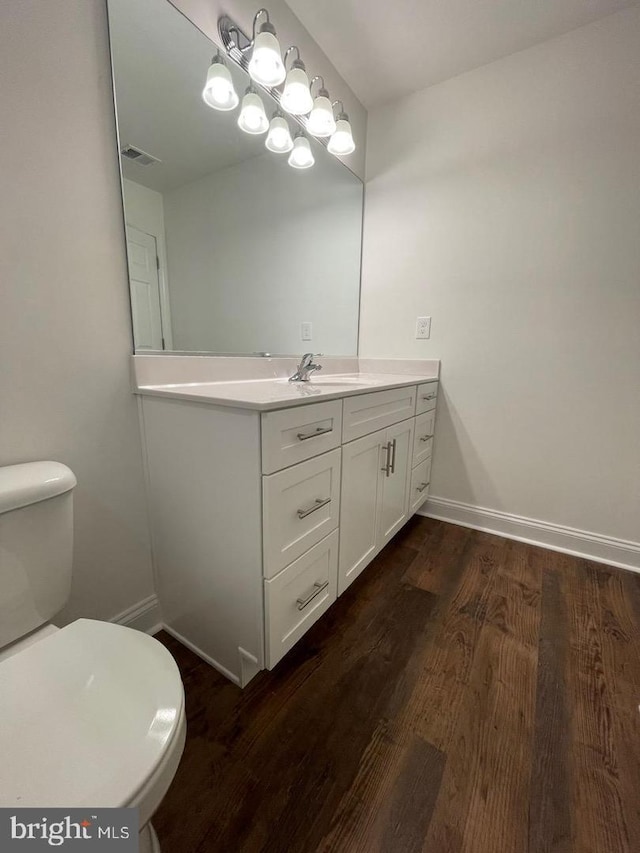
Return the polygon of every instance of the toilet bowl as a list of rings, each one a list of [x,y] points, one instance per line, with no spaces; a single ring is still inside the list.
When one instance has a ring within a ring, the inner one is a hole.
[[[186,729],[183,685],[175,660],[162,644],[145,634],[120,625],[82,618],[60,629],[46,621],[66,598],[67,574],[70,570],[70,499],[75,480],[70,470],[53,462],[0,468],[0,642],[0,700],[0,807],[133,807],[139,809],[140,853],[158,852],[159,845],[150,820],[162,800],[176,772],[184,748]]]

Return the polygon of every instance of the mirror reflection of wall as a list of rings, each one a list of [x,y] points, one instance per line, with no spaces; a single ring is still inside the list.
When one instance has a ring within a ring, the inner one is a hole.
[[[361,181],[313,139],[315,166],[303,171],[290,168],[286,156],[266,152],[263,136],[249,136],[238,129],[236,112],[222,113],[207,107],[200,96],[215,45],[165,0],[108,0],[120,144],[120,149],[134,149],[121,158],[134,334],[136,351],[165,350],[229,353],[297,353],[306,349],[337,355],[356,354],[357,346],[363,187]],[[229,62],[237,92],[244,92],[249,80],[242,70]],[[260,91],[269,115],[276,108],[267,93]]]

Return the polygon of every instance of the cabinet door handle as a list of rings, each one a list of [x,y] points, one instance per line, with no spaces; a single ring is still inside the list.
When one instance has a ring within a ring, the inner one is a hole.
[[[425,442],[432,438],[433,436],[433,434],[429,435],[421,436],[420,439],[421,442]]]
[[[421,483],[421,485],[416,487],[416,491],[421,492],[425,490],[428,487],[429,483]]]
[[[298,610],[302,610],[315,598],[325,589],[329,586],[329,582],[328,580],[323,583],[315,582],[313,591],[305,598],[297,598],[297,606]]]
[[[395,473],[396,453],[396,439],[393,439],[391,443],[392,456],[391,457],[391,474]]]
[[[386,464],[380,469],[386,474],[386,478],[390,476],[391,468],[391,450],[392,442],[388,442],[387,444],[383,445],[383,449],[385,450],[386,454]]]
[[[297,433],[297,437],[299,441],[305,441],[318,436],[329,433],[333,431],[333,427],[318,427],[311,433],[306,434],[302,433]]]
[[[314,504],[310,507],[306,509],[298,509],[297,514],[300,519],[303,519],[321,508],[331,502],[331,498],[330,497],[323,499],[315,499]]]
[[[432,393],[428,395],[423,395],[422,398],[423,400],[428,401],[436,398],[437,394],[436,393]]]

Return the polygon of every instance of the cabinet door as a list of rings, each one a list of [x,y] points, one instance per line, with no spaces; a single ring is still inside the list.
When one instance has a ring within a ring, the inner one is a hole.
[[[412,418],[387,428],[385,438],[388,457],[388,471],[382,472],[382,495],[379,528],[379,546],[386,544],[401,527],[408,517],[408,510],[411,464],[413,455],[414,419]]]
[[[378,523],[382,490],[383,447],[386,430],[385,429],[343,445],[341,510],[340,519],[340,545],[338,583],[338,594],[342,593],[360,573],[375,555],[378,548]]]

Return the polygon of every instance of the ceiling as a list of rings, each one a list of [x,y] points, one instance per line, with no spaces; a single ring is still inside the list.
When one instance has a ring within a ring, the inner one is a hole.
[[[427,87],[569,31],[626,7],[638,4],[639,0],[391,0],[286,0],[288,5],[327,55],[366,108],[370,107]]]

